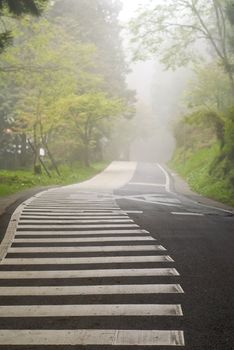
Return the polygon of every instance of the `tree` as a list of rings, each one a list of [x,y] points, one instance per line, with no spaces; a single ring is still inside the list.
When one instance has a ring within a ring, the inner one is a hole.
[[[60,99],[82,89],[82,82],[87,87],[89,82],[96,83],[96,76],[93,77],[94,82],[91,82],[91,78],[89,70],[93,63],[94,48],[90,45],[80,44],[74,44],[69,36],[58,26],[49,22],[46,18],[43,17],[36,21],[32,19],[26,18],[17,23],[16,30],[16,40],[15,45],[9,48],[1,57],[1,66],[2,70],[1,77],[5,84],[17,88],[16,96],[8,90],[8,94],[4,94],[6,99],[5,104],[11,102],[11,112],[14,113],[14,119],[12,125],[14,132],[19,134],[24,133],[30,140],[35,151],[34,156],[34,169],[37,169],[39,164],[39,150],[42,146],[48,149],[49,145],[60,130],[61,126],[64,122],[59,119],[59,115],[55,113],[56,105]],[[1,112],[10,115],[10,111],[5,109]]]
[[[58,156],[62,162],[82,159],[81,151],[85,153],[85,159],[86,165],[100,151],[103,135],[107,135],[112,126],[114,118],[120,115],[126,117],[125,122],[134,113],[132,108],[133,94],[125,88],[125,64],[121,49],[120,28],[118,22],[116,6],[118,0],[111,2],[106,0],[76,1],[70,0],[65,12],[67,1],[60,1],[51,2],[46,12],[39,18],[25,16],[11,23],[11,28],[14,33],[14,43],[1,55],[0,68],[0,79],[4,82],[2,94],[6,99],[6,103],[0,110],[0,117],[14,115],[11,125],[11,129],[16,134],[24,133],[35,151],[34,162],[34,168],[38,168],[39,150],[42,146],[47,149],[46,155],[50,154]],[[78,10],[83,10],[83,16],[89,21],[90,27],[81,18]],[[17,89],[15,96],[8,87],[13,86]],[[65,6],[61,11],[61,4]],[[117,59],[112,61],[112,56]]]
[[[232,0],[233,1],[228,1],[227,4],[227,15],[229,20],[232,25],[234,25],[234,1]]]
[[[179,0],[175,2],[174,0],[166,0],[156,5],[151,1],[148,9],[140,8],[138,17],[131,21],[130,26],[133,36],[132,42],[134,46],[134,54],[136,59],[143,59],[149,54],[159,54],[163,63],[168,67],[181,67],[191,61],[197,60],[202,57],[207,56],[204,52],[204,43],[211,49],[211,56],[219,60],[228,75],[234,94],[233,55],[229,49],[229,41],[230,25],[226,13],[226,0]]]
[[[186,104],[188,108],[194,110],[203,109],[212,110],[218,112],[224,112],[227,108],[232,106],[233,102],[233,97],[228,78],[224,71],[217,62],[214,61],[203,66],[195,66],[193,71],[194,75],[188,84],[186,92],[184,93],[184,97]]]
[[[75,96],[73,95],[65,99],[60,101],[60,103],[57,107],[60,112],[65,117],[66,123],[66,128],[70,128],[70,135],[78,139],[83,150],[84,162],[86,166],[90,166],[90,150],[96,146],[96,142],[104,136],[103,129],[106,125],[106,123],[111,123],[112,119],[123,114],[125,108],[121,100],[108,98],[104,93],[90,93],[85,95]]]
[[[48,0],[0,0],[0,17],[1,21],[0,32],[0,53],[2,53],[7,47],[13,43],[13,37],[11,29],[8,29],[8,23],[4,17],[11,18],[15,19],[27,14],[30,14],[34,16],[40,16],[44,7],[48,2]]]
[[[93,71],[97,74],[100,74],[103,78],[103,90],[113,96],[118,96],[134,103],[134,97],[127,89],[125,78],[128,71],[128,67],[125,60],[122,44],[121,32],[121,28],[118,17],[121,9],[121,2],[118,0],[109,1],[111,0],[69,0],[69,4],[67,0],[57,0],[51,10],[50,15],[55,21],[59,21],[65,26],[67,31],[73,35],[74,41],[80,40],[86,43],[88,42],[94,44],[97,49],[97,59],[98,63]]]

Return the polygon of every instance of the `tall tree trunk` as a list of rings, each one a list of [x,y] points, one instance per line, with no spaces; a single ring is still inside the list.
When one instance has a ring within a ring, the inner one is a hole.
[[[21,149],[20,164],[22,167],[26,167],[27,163],[27,142],[26,133],[25,135],[24,133],[20,135],[21,139]]]
[[[89,150],[89,144],[86,142],[84,145],[84,163],[86,167],[89,167],[90,166],[90,162],[89,155],[90,157]]]
[[[43,141],[43,145],[45,148],[51,161],[52,165],[56,172],[58,176],[61,176],[59,169],[55,160],[51,152],[50,151],[50,150],[46,141],[44,139]]]

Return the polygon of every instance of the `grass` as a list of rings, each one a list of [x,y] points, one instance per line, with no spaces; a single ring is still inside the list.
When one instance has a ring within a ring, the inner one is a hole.
[[[222,167],[223,163],[222,162],[218,164],[214,171],[210,172],[211,166],[219,153],[219,148],[217,144],[215,144],[211,147],[207,147],[188,152],[181,148],[177,149],[172,160],[169,165],[172,168],[187,181],[193,191],[226,204],[234,206],[234,189],[231,183],[230,178],[231,174],[223,175]]]
[[[104,162],[93,163],[90,167],[85,167],[78,164],[72,168],[65,166],[60,167],[61,176],[60,177],[54,173],[52,173],[52,177],[50,179],[46,174],[38,175],[34,175],[31,170],[18,170],[14,171],[4,170],[0,170],[0,196],[6,196],[23,190],[28,189],[35,187],[49,186],[56,185],[66,185],[81,182],[86,180],[92,177],[103,170],[108,164]]]

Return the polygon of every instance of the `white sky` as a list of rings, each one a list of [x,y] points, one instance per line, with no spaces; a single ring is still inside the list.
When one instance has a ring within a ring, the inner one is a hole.
[[[147,62],[140,62],[132,65],[131,68],[134,71],[129,75],[128,80],[129,87],[137,91],[138,99],[142,102],[150,107],[151,103],[151,89],[153,70],[153,64],[151,60]],[[123,23],[127,23],[134,15],[139,5],[147,3],[150,0],[122,0],[123,5],[123,9],[120,15],[120,19]]]
[[[149,0],[121,0],[123,5],[123,10],[120,17],[122,19],[120,20],[126,21],[130,19],[133,15],[135,11],[138,7],[138,6],[142,4],[146,4]]]

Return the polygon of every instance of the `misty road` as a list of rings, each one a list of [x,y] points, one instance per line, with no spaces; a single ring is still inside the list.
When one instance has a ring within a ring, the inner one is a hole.
[[[208,350],[232,350],[234,341],[233,312],[233,289],[234,285],[233,268],[233,217],[231,213],[222,209],[200,204],[180,193],[175,193],[172,177],[162,165],[153,163],[113,162],[104,172],[83,183],[48,190],[32,197],[18,207],[12,217],[5,237],[0,246],[0,349],[8,350],[23,349],[81,349],[96,350],[165,349]]]

